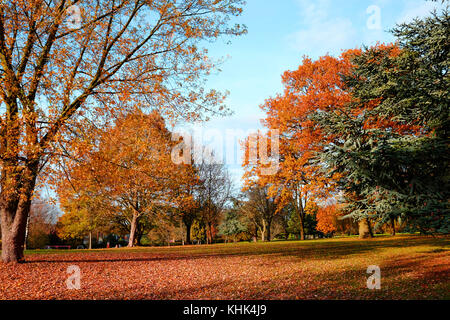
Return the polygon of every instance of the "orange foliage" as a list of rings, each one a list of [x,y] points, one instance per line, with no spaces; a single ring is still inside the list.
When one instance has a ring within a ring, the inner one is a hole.
[[[242,14],[243,0],[191,1],[144,1],[138,0],[50,1],[11,0],[1,3],[0,54],[1,61],[0,102],[2,109],[0,116],[0,165],[2,172],[0,189],[3,248],[2,261],[17,262],[23,258],[24,236],[29,209],[36,185],[46,183],[47,172],[62,161],[68,147],[77,142],[72,135],[89,121],[101,127],[104,120],[135,108],[157,108],[166,118],[190,120],[206,119],[209,114],[224,114],[228,112],[223,103],[225,95],[215,90],[204,90],[203,81],[216,66],[202,45],[206,41],[213,41],[223,36],[237,36],[246,33],[245,25],[230,25],[230,18]]]
[[[266,118],[262,121],[265,127],[270,130],[278,130],[280,163],[278,171],[272,175],[267,175],[262,172],[268,166],[260,161],[251,161],[250,136],[244,143],[245,156],[243,164],[245,171],[244,178],[246,187],[256,182],[260,184],[270,186],[270,196],[278,195],[277,202],[280,210],[289,203],[293,205],[301,220],[304,218],[306,205],[311,201],[334,197],[335,183],[340,177],[336,174],[332,176],[325,176],[322,172],[323,164],[316,161],[315,156],[324,150],[328,143],[339,143],[340,136],[325,135],[318,124],[312,120],[311,116],[317,112],[338,113],[347,113],[346,107],[352,102],[356,102],[345,82],[343,76],[354,76],[352,60],[363,52],[359,49],[346,50],[338,57],[324,56],[315,61],[305,57],[297,70],[285,72],[283,76],[284,92],[273,98],[268,99],[261,107],[266,113]],[[364,124],[364,128],[389,128],[397,133],[416,132],[417,128],[402,125],[389,119],[375,117],[368,118]],[[319,218],[324,217],[320,223],[322,230],[330,233],[336,229],[331,222],[333,207],[322,210]],[[397,56],[401,53],[397,45],[390,44],[378,44],[373,48],[386,55]],[[358,107],[354,107],[350,112],[349,116],[357,117],[366,110],[375,108],[379,103],[378,99]],[[258,143],[257,149],[265,146]]]
[[[283,81],[285,88],[284,93],[268,100],[260,107],[268,114],[263,121],[264,126],[271,130],[279,130],[279,147],[280,159],[279,170],[273,175],[263,175],[261,162],[251,162],[249,156],[249,143],[247,139],[245,146],[245,156],[244,163],[245,173],[244,178],[247,186],[257,180],[260,184],[270,186],[270,191],[272,196],[276,193],[280,195],[277,200],[280,209],[291,203],[302,221],[306,213],[305,209],[309,201],[321,198],[327,198],[333,190],[333,182],[337,177],[325,177],[321,172],[321,164],[313,161],[315,155],[322,150],[325,138],[319,127],[311,120],[310,116],[317,111],[334,112],[341,109],[351,101],[351,95],[347,92],[341,76],[345,74],[349,74],[352,68],[351,57],[361,51],[357,50],[348,50],[338,58],[327,56],[322,57],[315,61],[305,57],[297,70],[284,72]]]
[[[337,231],[337,221],[339,213],[339,206],[335,204],[329,205],[323,207],[319,207],[319,209],[316,216],[317,220],[317,230],[325,234],[329,234]]]
[[[189,194],[184,190],[197,181],[191,166],[173,164],[171,157],[171,150],[175,143],[171,139],[171,133],[165,126],[164,120],[156,110],[148,115],[136,110],[134,113],[118,119],[114,126],[98,132],[96,136],[96,143],[92,143],[91,148],[82,155],[82,160],[69,162],[59,175],[65,177],[59,182],[58,194],[63,205],[75,201],[80,202],[84,198],[88,198],[90,202],[97,199],[96,210],[102,207],[111,214],[125,216],[131,225],[130,246],[134,245],[134,229],[143,217],[153,216],[164,207],[168,211],[173,210],[181,204],[186,205],[191,202]]]

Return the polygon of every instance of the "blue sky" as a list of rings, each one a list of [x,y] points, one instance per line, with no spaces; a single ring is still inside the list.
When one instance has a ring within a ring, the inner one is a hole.
[[[346,0],[319,0],[315,1],[299,0],[281,0],[277,1],[259,0],[248,0],[243,14],[235,22],[246,24],[249,31],[247,35],[234,39],[228,46],[225,40],[215,43],[210,49],[210,55],[215,58],[228,57],[221,67],[222,72],[211,76],[207,86],[224,91],[229,90],[230,94],[226,104],[235,112],[232,117],[216,119],[203,125],[204,143],[217,151],[223,149],[225,157],[233,149],[236,154],[233,160],[227,159],[227,164],[238,187],[242,173],[237,143],[223,143],[213,139],[208,139],[208,130],[219,130],[226,141],[226,133],[227,129],[254,130],[260,128],[260,119],[265,117],[259,107],[266,99],[282,91],[281,76],[284,71],[297,68],[304,55],[314,58],[327,54],[339,55],[342,50],[373,44],[377,41],[384,42],[393,41],[393,36],[387,31],[398,23],[410,21],[415,17],[424,17],[435,7],[442,7],[442,5],[423,0],[380,0],[376,1]],[[378,11],[380,20],[375,19]]]

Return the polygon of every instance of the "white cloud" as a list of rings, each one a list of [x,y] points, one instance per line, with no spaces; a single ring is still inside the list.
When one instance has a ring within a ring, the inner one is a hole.
[[[352,46],[356,33],[350,20],[339,18],[334,19],[311,25],[309,28],[301,30],[293,34],[288,37],[295,49],[302,51],[307,51],[317,53],[318,55],[337,53],[343,48],[348,48]]]
[[[295,49],[304,52],[313,53],[317,55],[323,55],[327,53],[333,54],[340,53],[342,48],[350,48],[355,45],[356,31],[351,21],[346,18],[335,17],[330,17],[329,13],[331,9],[330,5],[330,1],[322,0],[314,2],[303,0],[298,0],[297,2],[300,8],[300,15],[302,23],[305,27],[295,33],[288,35],[287,39]]]
[[[419,17],[424,17],[429,16],[433,9],[440,9],[445,7],[445,5],[438,1],[437,2],[425,1],[406,1],[404,5],[407,7],[403,11],[400,16],[401,17],[397,19],[397,23],[404,23],[411,22],[414,18]]]

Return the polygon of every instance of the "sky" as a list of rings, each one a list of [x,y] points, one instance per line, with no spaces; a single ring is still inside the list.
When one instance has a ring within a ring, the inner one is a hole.
[[[281,76],[285,71],[297,69],[304,55],[314,59],[326,54],[337,56],[344,50],[382,42],[391,42],[395,39],[388,31],[399,23],[411,21],[416,17],[423,17],[429,15],[433,8],[441,8],[442,4],[423,0],[371,0],[367,1],[357,0],[280,0],[276,1],[260,0],[248,0],[243,13],[235,22],[245,24],[248,28],[248,34],[231,40],[231,44],[227,44],[229,39],[220,40],[209,48],[210,56],[215,58],[226,57],[225,62],[220,66],[221,72],[213,75],[209,80],[208,87],[230,92],[226,105],[235,113],[231,117],[218,118],[196,128],[197,141],[215,150],[219,157],[223,157],[237,187],[241,186],[241,177],[243,173],[241,166],[242,153],[237,140],[244,138],[244,133],[261,128],[260,119],[264,118],[264,114],[259,107],[265,100],[283,91]],[[234,130],[237,136],[230,136],[230,130]],[[240,136],[236,130],[241,130]]]

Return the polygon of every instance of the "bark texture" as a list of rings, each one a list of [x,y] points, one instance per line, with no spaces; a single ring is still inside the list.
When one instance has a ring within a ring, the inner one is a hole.
[[[362,239],[372,238],[373,236],[373,235],[369,221],[366,219],[362,219],[364,220],[359,221],[359,238]]]

